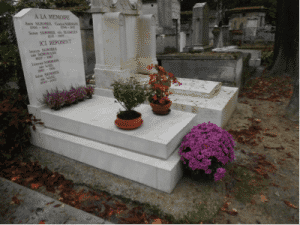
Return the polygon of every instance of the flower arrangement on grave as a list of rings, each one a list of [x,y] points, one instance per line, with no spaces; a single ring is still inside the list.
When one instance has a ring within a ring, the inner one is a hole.
[[[179,82],[178,82],[176,78],[173,74],[165,71],[163,67],[156,65],[154,67],[152,63],[151,65],[147,66],[147,68],[150,72],[149,78],[150,77],[149,83],[151,92],[150,97],[149,95],[148,100],[154,112],[154,113],[163,115],[168,113],[172,102],[168,97],[169,95],[174,93],[168,91],[171,85],[171,79],[173,84],[177,82],[179,86],[183,84]]]
[[[135,129],[142,125],[143,121],[141,118],[141,115],[142,114],[132,109],[145,102],[145,101],[150,93],[146,87],[146,85],[141,85],[134,77],[130,77],[130,80],[127,82],[120,81],[115,81],[110,85],[113,86],[113,92],[114,96],[118,102],[122,105],[122,107],[126,109],[125,111],[119,111],[116,118],[115,125],[122,129],[128,130]]]
[[[183,83],[178,82],[175,76],[171,73],[166,72],[163,67],[156,65],[154,67],[152,63],[151,65],[147,66],[147,68],[150,72],[150,79],[149,83],[151,86],[152,91],[152,95],[148,97],[149,102],[159,104],[167,104],[165,103],[171,100],[167,96],[173,93],[168,91],[168,90],[171,85],[171,79],[173,84],[177,82],[180,86]]]
[[[39,102],[48,105],[51,109],[58,110],[64,106],[69,106],[72,104],[77,104],[79,100],[80,101],[83,101],[84,99],[88,99],[92,98],[92,94],[94,93],[94,88],[92,87],[82,87],[74,88],[73,85],[69,91],[64,90],[64,91],[59,92],[57,87],[55,92],[49,93],[47,90],[47,94],[44,94],[44,100]]]
[[[215,182],[221,179],[225,176],[226,170],[222,167],[229,162],[231,162],[235,159],[234,148],[235,145],[233,137],[226,131],[214,124],[209,122],[208,124],[204,123],[198,125],[191,129],[191,131],[184,137],[179,151],[179,155],[181,155],[181,161],[183,162],[184,168],[188,169],[194,177],[202,178],[210,180],[214,178]]]

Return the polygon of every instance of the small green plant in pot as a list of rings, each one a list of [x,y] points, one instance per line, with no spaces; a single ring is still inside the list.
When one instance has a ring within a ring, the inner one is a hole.
[[[123,111],[120,110],[118,114],[115,123],[116,126],[122,129],[129,130],[135,129],[142,125],[143,121],[141,118],[141,114],[133,109],[144,102],[150,94],[145,84],[143,87],[134,77],[130,77],[129,82],[118,81],[114,81],[114,83],[110,85],[114,87],[113,92],[114,96],[119,103],[127,110]]]

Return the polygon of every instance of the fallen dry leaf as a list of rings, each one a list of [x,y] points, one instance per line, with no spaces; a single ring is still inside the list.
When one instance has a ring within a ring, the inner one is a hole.
[[[230,216],[231,215],[235,216],[239,213],[235,210],[231,211],[226,211],[226,214],[227,212]]]
[[[16,176],[18,177],[14,177],[10,180],[12,181],[15,181],[21,178],[20,176]]]
[[[292,208],[299,209],[297,207],[292,204],[288,201],[284,200],[285,204]]]
[[[15,204],[20,205],[20,202],[24,200],[19,200],[15,195],[14,197],[13,195],[11,204]]]
[[[261,195],[261,201],[263,202],[267,202],[268,201],[264,195]]]
[[[31,189],[37,189],[42,186],[44,186],[42,184],[38,183],[34,184],[31,184]]]
[[[226,211],[226,209],[227,209],[229,204],[231,203],[229,202],[225,202],[227,203],[224,203],[223,207],[221,209],[222,211]]]
[[[160,219],[156,219],[152,224],[162,224],[162,221]]]
[[[53,201],[51,202],[46,204],[46,205],[53,204],[55,202]]]

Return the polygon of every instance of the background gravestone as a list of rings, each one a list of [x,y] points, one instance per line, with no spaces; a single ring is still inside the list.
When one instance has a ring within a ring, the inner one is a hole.
[[[258,28],[258,21],[259,21],[257,17],[250,17],[252,18],[247,18],[247,22],[245,30],[245,38],[248,42],[249,39],[251,43],[252,42],[255,40],[257,28]]]
[[[197,3],[193,8],[193,33],[192,40],[193,50],[204,50],[205,47],[209,45],[209,9],[207,4],[206,2],[204,3]]]
[[[211,50],[213,46],[209,46],[209,8],[206,2],[202,3],[198,3],[194,5],[193,9],[192,30],[192,41],[190,46],[185,46],[183,49],[184,52],[187,52],[191,50],[202,51],[202,52]]]
[[[69,90],[72,84],[74,87],[81,86],[86,86],[82,48],[79,20],[76,16],[69,11],[61,10],[54,10],[31,8],[27,8],[22,10],[13,17],[15,30],[26,84],[29,100],[31,106],[38,106],[43,105],[38,101],[43,99],[43,95],[57,88],[60,90]]]

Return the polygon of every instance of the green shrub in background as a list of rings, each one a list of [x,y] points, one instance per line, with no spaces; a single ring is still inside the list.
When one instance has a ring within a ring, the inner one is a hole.
[[[175,48],[177,47],[172,47],[168,46],[164,48],[164,53],[162,54],[169,54],[176,53],[179,51]]]
[[[15,89],[10,90],[0,90],[0,147],[0,157],[1,161],[8,159],[13,158],[22,152],[24,148],[30,145],[30,139],[31,135],[30,131],[30,127],[32,124],[34,131],[36,126],[32,123],[37,121],[33,115],[28,113],[27,106],[27,96],[23,96]],[[31,120],[32,115],[35,119]],[[43,124],[42,122],[38,122],[38,124]]]
[[[274,56],[274,52],[273,50],[269,51],[268,50],[266,51],[262,51],[261,56],[261,64],[266,66],[268,69],[272,66],[274,61],[273,60]]]
[[[21,60],[18,49],[18,46],[13,44],[2,45],[3,42],[0,41],[1,42],[0,47],[0,90],[4,90],[8,88],[7,82],[16,82],[16,83],[18,87],[18,91],[22,96],[26,96],[26,103],[29,104],[28,97],[27,99],[28,94],[27,92],[24,74],[22,68]]]
[[[19,88],[18,92],[22,95],[27,96],[27,91],[19,53],[16,36],[15,34],[13,22],[13,17],[20,9],[5,2],[1,1],[0,4],[0,21],[1,19],[0,26],[0,90],[4,90],[9,87],[6,84],[11,81],[16,82]],[[27,99],[27,105],[29,102]],[[31,7],[31,5],[28,6]]]
[[[0,80],[0,88],[3,88],[6,83],[13,80],[16,80],[16,75],[15,68],[16,64],[15,60],[14,60],[16,56],[15,51],[16,50],[15,45],[16,44],[14,30],[9,26],[13,26],[12,19],[13,14],[15,9],[11,6],[8,4],[4,2],[0,2],[0,13],[1,17],[0,28]]]
[[[5,88],[5,84],[7,84],[7,82],[14,81],[18,82],[19,78],[18,74],[18,70],[21,75],[24,76],[22,71],[22,67],[20,58],[17,46],[10,44],[4,45],[3,46],[1,42],[0,51],[0,75],[1,73],[0,80],[0,89]]]

